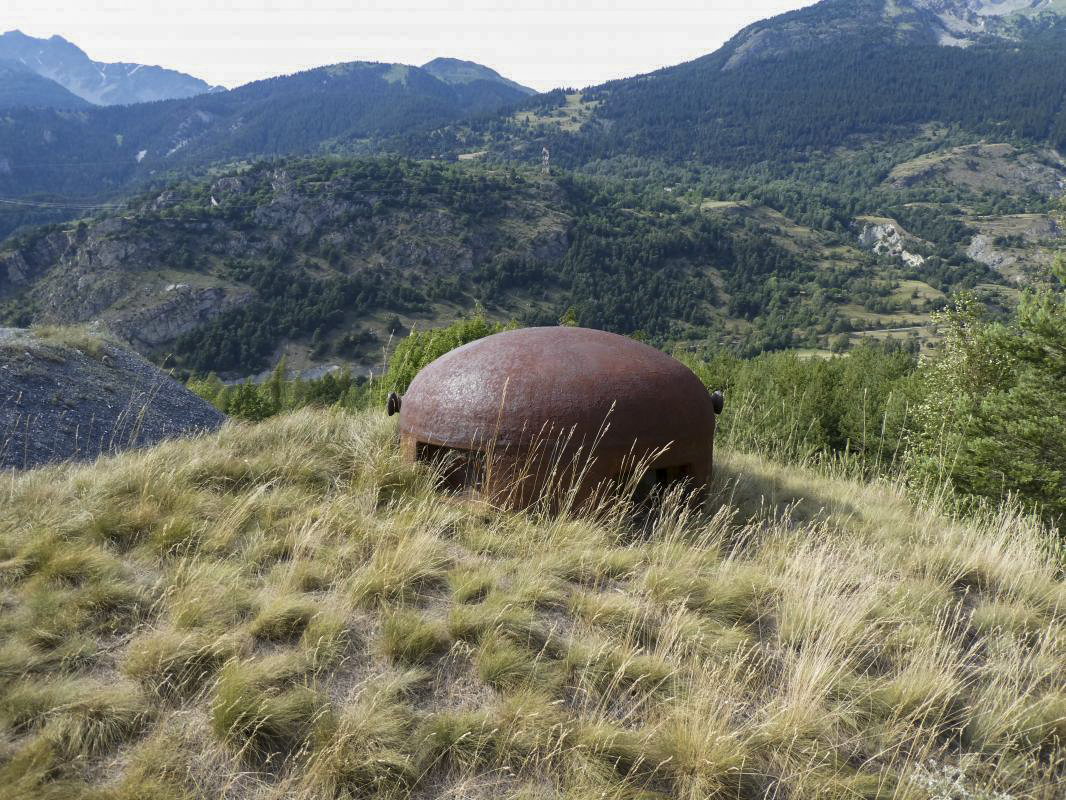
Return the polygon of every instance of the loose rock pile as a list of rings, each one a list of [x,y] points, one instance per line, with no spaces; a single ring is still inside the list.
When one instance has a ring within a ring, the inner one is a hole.
[[[217,429],[226,417],[153,365],[117,344],[85,337],[44,336],[20,329],[0,329],[0,469],[23,469],[70,459],[89,459],[135,447],[150,445],[162,440]]]

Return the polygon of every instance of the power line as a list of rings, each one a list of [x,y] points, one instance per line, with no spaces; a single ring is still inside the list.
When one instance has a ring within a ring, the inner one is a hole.
[[[12,198],[0,198],[0,204],[48,209],[104,210],[117,210],[125,208],[125,204],[90,204],[79,202],[32,201]]]
[[[135,166],[141,163],[132,158],[128,159],[114,160],[80,161],[76,162],[20,162],[8,163],[3,165],[3,171],[9,171],[17,169],[49,167],[71,167],[124,165]]]
[[[372,199],[374,195],[390,197],[412,194],[416,196],[441,196],[451,194],[453,190],[476,189],[478,180],[486,177],[498,180],[506,175],[502,169],[490,169],[469,176],[473,185],[455,186],[447,177],[438,175],[424,177],[422,184],[403,177],[379,179],[367,187],[352,186],[347,190],[354,193],[364,193],[372,197],[368,198],[338,196],[334,193],[317,195],[319,199],[331,201],[339,200],[366,201]],[[39,201],[8,197],[0,197],[0,205],[40,208],[45,209],[102,210],[116,211],[129,208],[129,203],[95,203],[78,200]],[[216,208],[223,211],[269,208],[272,203],[248,203],[224,199],[215,204],[195,205],[196,208],[211,209]],[[146,192],[142,190],[137,193],[139,199],[154,192]],[[164,192],[168,189],[164,187],[156,191]],[[331,179],[327,178],[321,183],[329,183]]]

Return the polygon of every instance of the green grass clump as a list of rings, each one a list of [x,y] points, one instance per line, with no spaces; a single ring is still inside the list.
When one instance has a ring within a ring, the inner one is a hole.
[[[422,724],[416,734],[420,753],[420,770],[427,771],[434,769],[468,769],[489,767],[499,760],[500,730],[496,720],[487,712],[442,712],[431,716]]]
[[[620,648],[616,645],[601,641],[599,645],[575,644],[566,656],[565,663],[569,673],[578,686],[607,698],[630,692],[668,696],[676,690],[676,668],[660,657],[646,653],[635,647]]]
[[[447,651],[452,643],[447,629],[443,622],[429,619],[418,612],[410,610],[399,610],[389,614],[385,620],[382,633],[382,650],[387,657],[401,664],[414,665],[420,664]]]
[[[42,734],[68,757],[80,755],[89,756],[111,752],[119,745],[134,737],[145,726],[152,715],[152,708],[143,694],[136,686],[110,686],[88,691],[52,710]]]
[[[640,602],[638,598],[618,592],[578,592],[571,598],[572,614],[588,624],[637,642],[646,647],[653,647],[656,641],[661,621],[654,608]]]
[[[304,630],[300,640],[302,651],[308,654],[313,663],[319,668],[339,663],[362,643],[362,638],[352,627],[349,618],[340,610],[333,608],[322,608],[315,613]]]
[[[245,661],[231,661],[223,669],[217,682],[212,700],[211,719],[213,730],[220,740],[241,754],[261,762],[292,752],[306,741],[324,708],[323,698],[309,686],[284,682],[282,675],[270,671],[264,664]]]
[[[351,703],[320,725],[316,733],[314,749],[303,784],[316,796],[333,797],[364,797],[391,796],[414,787],[419,775],[409,745],[418,718],[410,704],[412,688],[425,680],[417,671],[381,676],[362,689]]]
[[[64,679],[49,682],[27,679],[7,688],[0,704],[0,728],[17,734],[38,733],[47,742],[55,753],[67,758],[108,753],[137,734],[150,720],[153,710],[138,686],[125,684],[104,687],[85,680]]]
[[[426,534],[411,534],[377,548],[368,564],[354,578],[354,597],[359,604],[368,605],[389,601],[408,601],[417,598],[419,594],[444,584],[451,561],[443,544],[438,540]]]
[[[495,636],[483,642],[477,654],[477,666],[479,677],[487,684],[501,690],[513,690],[531,681],[536,672],[536,655],[501,636]]]
[[[238,642],[232,637],[217,638],[203,633],[192,633],[170,630],[140,637],[130,644],[127,657],[123,667],[127,675],[140,682],[154,693],[164,698],[190,696],[209,682],[224,663],[239,652]]]
[[[284,597],[275,597],[264,604],[257,616],[250,622],[250,632],[257,639],[273,642],[282,642],[289,641],[299,636],[306,630],[316,613],[316,608],[314,604],[302,598]]]
[[[190,560],[182,563],[174,569],[167,610],[175,627],[182,630],[204,629],[221,634],[230,632],[238,625],[243,623],[254,613],[256,606],[254,596],[242,578],[236,565],[222,561]]]
[[[475,603],[481,602],[491,591],[495,583],[493,576],[488,573],[484,565],[475,566],[459,566],[449,571],[447,578],[455,601],[462,604]]]
[[[508,602],[508,596],[494,596],[484,603],[474,606],[455,606],[448,617],[448,628],[454,638],[475,644],[487,637],[498,635],[504,637],[521,646],[538,650],[544,647],[559,647],[550,631],[541,624],[534,612],[516,603]]]
[[[54,681],[45,681],[26,679],[7,686],[0,701],[0,725],[9,730],[20,733],[39,728],[45,724],[48,713],[74,700],[84,691],[85,687],[82,683],[71,679],[62,679]]]

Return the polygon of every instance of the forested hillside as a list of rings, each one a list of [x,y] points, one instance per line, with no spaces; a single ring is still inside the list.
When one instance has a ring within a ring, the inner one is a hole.
[[[494,110],[528,96],[528,91],[501,78],[481,75],[462,80],[444,80],[421,68],[397,64],[351,62],[255,82],[231,91],[205,94],[193,98],[92,109],[76,114],[48,108],[8,110],[0,127],[0,196],[79,204],[114,197],[134,185],[158,180],[159,173],[210,164],[215,161],[275,154],[366,150],[373,139],[409,130],[430,128],[462,117]],[[13,229],[0,215],[0,236]]]
[[[611,82],[575,94],[560,90],[530,99],[512,117],[487,119],[424,136],[410,135],[398,146],[441,155],[465,147],[489,148],[503,159],[534,157],[545,144],[559,163],[572,166],[625,154],[679,164],[734,166],[765,161],[788,162],[829,150],[862,135],[904,139],[925,123],[939,123],[997,139],[1014,138],[1066,147],[1066,62],[1060,57],[1066,42],[1066,28],[1060,25],[1032,33],[1023,44],[996,43],[964,49],[927,44],[901,45],[869,33],[859,33],[826,47],[785,54],[726,70],[727,50],[648,75]],[[570,103],[573,114],[557,116]]]
[[[9,322],[102,322],[142,349],[194,371],[256,372],[286,353],[303,368],[340,363],[367,370],[391,335],[452,319],[480,303],[495,320],[553,321],[570,311],[582,323],[696,348],[712,342],[745,354],[796,346],[815,352],[843,351],[869,335],[900,340],[913,349],[930,338],[929,315],[959,288],[978,289],[1000,314],[1014,306],[1017,288],[1045,275],[1064,233],[1050,212],[1066,188],[1066,66],[1066,28],[1054,14],[1023,15],[966,48],[941,46],[932,31],[945,14],[916,1],[892,16],[879,5],[827,2],[754,26],[714,54],[645,76],[537,96],[479,65],[443,58],[419,67],[358,63],[326,67],[188,100],[66,114],[47,109],[11,111],[0,129],[0,193],[36,194],[29,207],[5,200],[0,232],[25,229],[0,250],[0,296]],[[46,197],[109,197],[103,218],[33,231],[26,224],[79,212]],[[385,150],[433,158],[420,164],[390,157],[234,161],[295,151],[343,152]],[[548,147],[550,175],[531,173]],[[133,185],[143,191],[128,203],[121,198]]]
[[[20,63],[0,58],[0,110],[30,107],[47,107],[65,109],[88,108],[90,103],[73,94],[57,83],[33,72]]]
[[[345,363],[366,368],[377,362],[389,336],[447,321],[479,305],[496,319],[552,324],[569,312],[583,325],[647,337],[653,341],[723,344],[746,354],[786,347],[848,347],[852,336],[894,328],[911,337],[955,287],[993,287],[1001,278],[989,267],[964,257],[947,228],[944,251],[908,265],[894,255],[862,251],[856,230],[843,235],[815,231],[755,203],[709,203],[634,189],[631,183],[569,175],[544,176],[523,171],[388,159],[292,159],[239,168],[139,197],[121,212],[16,236],[0,254],[0,298],[3,317],[11,324],[102,322],[143,350],[195,371],[254,372],[268,367],[285,351],[297,365]],[[914,211],[906,219],[927,236],[941,236]]]

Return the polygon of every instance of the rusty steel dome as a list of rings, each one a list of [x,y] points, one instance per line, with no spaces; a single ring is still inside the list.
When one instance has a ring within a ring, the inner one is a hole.
[[[466,344],[438,358],[419,372],[402,398],[390,398],[389,413],[398,412],[401,445],[407,459],[428,461],[450,455],[454,462],[446,474],[452,488],[469,490],[506,506],[528,505],[543,490],[543,455],[549,452],[557,462],[578,452],[591,455],[581,480],[589,489],[621,474],[627,461],[650,457],[646,479],[659,486],[685,479],[696,487],[705,486],[711,476],[715,416],[721,409],[721,394],[711,395],[689,368],[663,352],[623,336],[596,330],[560,326],[510,330]],[[513,485],[519,463],[527,467],[518,492]]]

